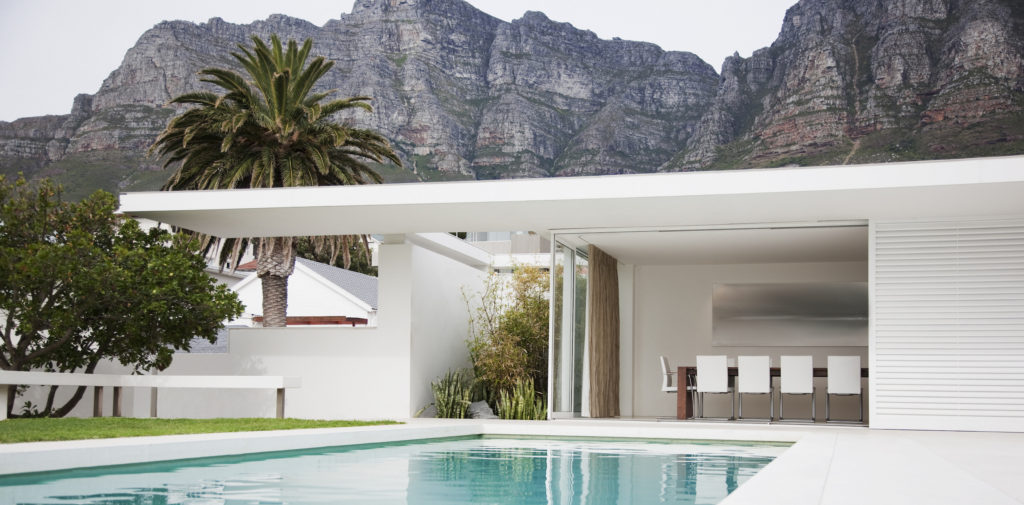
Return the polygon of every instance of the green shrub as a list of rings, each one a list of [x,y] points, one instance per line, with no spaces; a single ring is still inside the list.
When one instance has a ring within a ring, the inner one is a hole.
[[[437,411],[436,418],[466,418],[471,399],[472,381],[462,370],[453,371],[449,369],[445,376],[431,383],[431,388],[433,392],[434,401],[431,405],[435,406]],[[429,405],[416,413],[418,417]]]
[[[544,420],[548,417],[546,404],[541,394],[535,392],[532,379],[518,379],[510,391],[501,391],[497,407],[497,413],[500,419],[530,420]]]

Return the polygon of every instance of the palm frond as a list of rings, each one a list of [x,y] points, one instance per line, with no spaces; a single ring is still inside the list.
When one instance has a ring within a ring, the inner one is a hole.
[[[336,122],[330,118],[338,113],[354,109],[372,113],[371,98],[366,96],[330,99],[338,90],[314,91],[319,80],[333,68],[334,63],[321,56],[311,57],[313,42],[308,38],[300,44],[293,39],[284,44],[277,35],[271,35],[267,41],[256,36],[230,54],[241,70],[210,68],[200,71],[200,80],[221,89],[220,94],[204,91],[186,93],[174,98],[171,103],[188,107],[185,111],[171,120],[150,148],[150,153],[160,156],[165,167],[174,167],[174,172],[163,185],[164,190],[187,190],[380,183],[382,178],[367,163],[393,162],[401,167],[401,161],[385,137],[375,132]],[[205,253],[216,253],[219,264],[235,268],[246,249],[258,242],[253,239],[222,239],[199,237]],[[346,267],[351,263],[350,246],[358,242],[368,248],[366,236],[314,237],[314,250],[329,252],[332,264],[340,254]]]

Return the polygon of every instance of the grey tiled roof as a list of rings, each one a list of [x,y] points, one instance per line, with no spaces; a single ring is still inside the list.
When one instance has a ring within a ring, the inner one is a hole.
[[[378,279],[372,276],[339,268],[304,258],[296,258],[297,262],[310,269],[325,279],[358,298],[369,305],[375,310],[377,307]]]

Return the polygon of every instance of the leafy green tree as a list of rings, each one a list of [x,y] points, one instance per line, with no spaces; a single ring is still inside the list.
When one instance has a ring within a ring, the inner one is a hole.
[[[545,295],[548,291],[548,273],[536,267],[516,266],[510,279],[495,273],[488,279],[470,318],[470,335],[467,342],[476,380],[486,388],[488,401],[495,406],[502,394],[514,394],[518,384],[529,383],[540,392],[546,392],[548,376],[548,337],[549,305]]]
[[[12,182],[0,174],[0,369],[19,371],[37,370],[93,373],[101,360],[112,359],[137,371],[167,368],[176,349],[188,349],[191,339],[198,336],[214,342],[224,320],[239,316],[244,309],[233,292],[215,283],[204,271],[205,262],[194,241],[158,228],[143,231],[136,222],[114,214],[116,198],[100,190],[77,204],[62,201],[59,188],[46,179],[33,188],[22,178]],[[55,417],[66,415],[79,401],[87,388],[80,386],[70,400],[60,407],[54,407],[56,387],[52,388],[41,413]],[[12,416],[16,389],[11,387],[5,409]]]
[[[519,266],[514,269],[512,276],[512,308],[504,313],[499,323],[500,330],[516,337],[520,346],[524,349],[526,356],[526,374],[533,382],[537,391],[547,392],[548,368],[549,300],[545,297],[549,290],[549,276],[547,271],[531,266]]]
[[[320,56],[308,60],[313,41],[307,39],[301,47],[292,39],[285,48],[274,34],[269,45],[254,35],[252,48],[239,45],[240,52],[230,53],[245,70],[245,75],[226,69],[211,68],[200,71],[201,80],[221,88],[225,93],[197,92],[180,95],[171,102],[191,107],[186,112],[172,119],[153,146],[154,151],[165,157],[165,166],[177,166],[176,171],[163,187],[167,190],[253,188],[358,184],[381,182],[381,177],[366,163],[401,162],[384,137],[370,130],[354,128],[331,120],[335,114],[353,109],[372,110],[365,96],[325,101],[334,91],[313,92],[316,82],[332,68],[333,63]],[[296,241],[294,237],[253,238],[257,259],[257,272],[262,282],[264,326],[284,326],[286,321],[287,279],[295,269]],[[313,239],[319,250],[331,250],[332,262],[339,252],[345,255],[357,237],[342,236],[331,238],[320,237]],[[237,257],[251,240],[240,240],[222,246],[221,262],[237,264]]]

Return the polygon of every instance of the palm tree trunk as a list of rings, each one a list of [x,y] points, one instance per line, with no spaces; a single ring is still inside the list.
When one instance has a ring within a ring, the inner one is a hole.
[[[287,301],[287,289],[288,277],[294,272],[295,258],[295,247],[294,240],[290,237],[278,237],[274,238],[263,238],[259,240],[257,255],[257,275],[261,279],[263,298],[263,327],[286,327]]]
[[[263,301],[263,327],[286,327],[287,301],[287,277],[268,275],[261,277]]]

